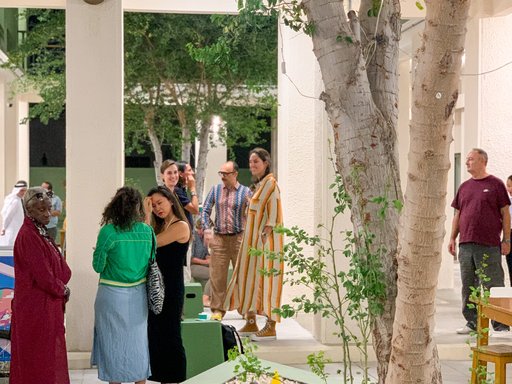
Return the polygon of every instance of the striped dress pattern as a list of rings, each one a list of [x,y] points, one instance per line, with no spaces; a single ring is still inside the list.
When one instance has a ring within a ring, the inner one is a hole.
[[[274,321],[280,321],[280,316],[272,312],[274,308],[280,308],[283,282],[284,261],[283,257],[283,236],[272,231],[263,245],[261,234],[266,226],[275,227],[283,224],[282,211],[279,188],[273,174],[268,174],[260,183],[260,185],[251,198],[248,209],[245,231],[237,262],[230,282],[227,289],[225,308],[229,310],[237,309],[242,314],[252,311],[265,316]],[[251,256],[249,251],[253,249],[274,252],[279,257],[271,259],[264,254],[257,256]],[[274,270],[280,272],[268,275],[262,274],[261,270],[269,271]]]

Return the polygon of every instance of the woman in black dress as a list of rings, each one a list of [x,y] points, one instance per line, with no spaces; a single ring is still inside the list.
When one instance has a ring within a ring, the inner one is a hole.
[[[148,326],[150,361],[152,374],[150,380],[165,383],[183,382],[186,378],[186,358],[181,336],[181,321],[184,299],[183,261],[186,256],[190,237],[190,229],[187,219],[175,194],[165,187],[157,187],[150,190],[145,200],[146,214],[146,220],[151,222],[157,237],[157,248],[156,259],[159,267],[164,277],[165,289],[165,295],[163,309],[159,316],[149,311]]]

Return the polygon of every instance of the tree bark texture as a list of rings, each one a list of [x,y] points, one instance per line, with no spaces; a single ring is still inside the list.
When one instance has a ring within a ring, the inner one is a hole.
[[[398,46],[400,34],[400,6],[398,0],[383,0],[379,22],[373,20],[361,22],[353,12],[345,13],[342,0],[303,0],[303,7],[309,22],[314,22],[315,30],[312,36],[314,51],[320,66],[324,85],[323,100],[334,134],[337,169],[352,200],[351,212],[354,229],[358,231],[365,227],[376,235],[373,248],[383,247],[381,260],[386,279],[386,296],[384,313],[377,319],[373,329],[373,342],[378,361],[379,384],[384,382],[390,357],[396,294],[396,266],[399,214],[394,208],[387,209],[384,221],[377,215],[381,206],[370,202],[372,198],[383,196],[389,201],[402,199],[398,161],[396,132],[398,100]],[[359,14],[366,15],[371,2],[363,1]],[[374,23],[373,30],[364,30]],[[371,40],[375,44],[370,51]]]
[[[160,166],[162,163],[163,159],[161,147],[161,142],[155,130],[154,126],[155,112],[153,107],[147,107],[144,118],[144,123],[147,130],[151,145],[155,156],[154,165],[155,177],[157,185],[162,185],[162,182],[160,174]]]
[[[422,46],[416,54],[417,65],[413,85],[412,119],[410,126],[410,144],[407,183],[398,262],[398,291],[391,358],[386,383],[442,383],[440,366],[435,343],[433,339],[436,288],[441,261],[444,230],[448,171],[450,167],[449,148],[452,141],[453,112],[458,96],[458,88],[470,0],[426,0],[426,15]]]
[[[207,162],[207,155],[209,150],[209,146],[211,126],[211,116],[209,119],[200,122],[200,127],[199,138],[200,142],[199,147],[199,152],[196,170],[196,189],[198,197],[198,201],[201,202],[203,201],[205,178],[206,174]]]

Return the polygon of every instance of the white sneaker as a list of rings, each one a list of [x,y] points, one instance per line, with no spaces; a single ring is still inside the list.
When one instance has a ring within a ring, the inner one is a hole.
[[[458,329],[456,331],[457,334],[466,335],[470,334],[470,333],[475,331],[475,330],[471,328],[467,325],[465,325],[465,326]]]

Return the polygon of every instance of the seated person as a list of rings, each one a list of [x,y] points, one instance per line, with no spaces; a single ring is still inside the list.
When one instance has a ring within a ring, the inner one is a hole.
[[[209,263],[210,257],[207,244],[205,244],[203,230],[201,224],[201,220],[199,219],[196,224],[196,230],[194,233],[191,260],[191,275],[193,279],[201,284],[203,288],[203,305],[208,308],[210,304],[210,294],[209,271]]]

